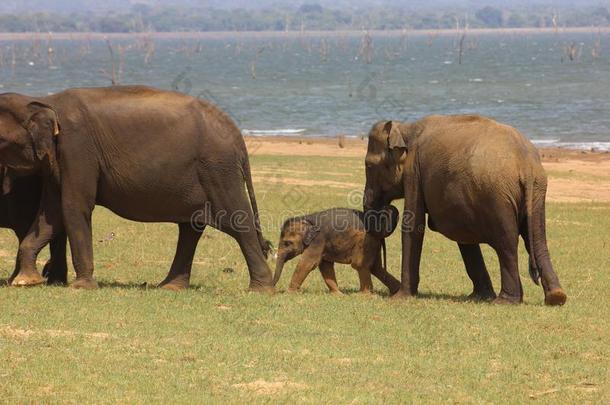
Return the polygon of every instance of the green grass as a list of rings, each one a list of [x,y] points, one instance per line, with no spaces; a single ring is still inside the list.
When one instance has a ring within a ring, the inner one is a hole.
[[[427,232],[422,264],[421,298],[396,303],[387,301],[381,283],[376,283],[379,295],[359,296],[356,273],[348,266],[337,266],[338,285],[349,294],[343,297],[329,296],[320,276],[315,272],[306,280],[303,293],[265,296],[245,292],[248,282],[246,266],[235,242],[222,233],[207,229],[196,254],[191,290],[176,294],[151,288],[164,278],[173,256],[177,234],[176,225],[132,223],[99,208],[94,213],[94,241],[97,279],[104,287],[96,291],[78,291],[57,287],[22,289],[0,287],[0,403],[38,402],[240,402],[271,403],[284,402],[360,403],[397,402],[521,403],[536,398],[536,402],[609,403],[610,333],[610,204],[548,204],[549,244],[555,267],[570,298],[563,308],[544,307],[542,290],[528,280],[524,250],[520,257],[525,294],[524,305],[505,307],[464,301],[471,288],[455,244],[432,232]],[[253,167],[266,236],[277,242],[279,226],[290,210],[308,212],[335,206],[359,206],[346,196],[363,186],[361,159],[253,156]],[[17,242],[8,230],[0,233],[3,246],[0,261],[0,280],[9,277]],[[389,270],[397,276],[400,261],[399,236],[396,232],[389,240]],[[499,289],[498,263],[492,250],[483,249],[495,286]],[[289,263],[278,289],[283,292],[296,263]],[[359,185],[302,185],[297,183],[321,180]],[[101,242],[112,231],[116,239]]]

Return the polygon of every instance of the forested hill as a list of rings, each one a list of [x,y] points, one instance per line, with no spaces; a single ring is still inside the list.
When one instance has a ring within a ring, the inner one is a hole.
[[[91,0],[62,0],[54,1],[32,0],[5,0],[0,3],[0,32],[104,32],[181,31],[248,31],[398,29],[432,29],[455,28],[459,21],[460,27],[467,23],[471,28],[567,27],[610,26],[610,1],[581,0],[577,2],[564,0],[511,1],[510,5],[498,0],[468,0],[456,1],[444,0],[414,1],[384,0],[329,1],[325,0],[303,3],[285,0],[260,0],[256,2],[241,0],[175,0],[171,1],[149,0],[107,0],[103,2]]]

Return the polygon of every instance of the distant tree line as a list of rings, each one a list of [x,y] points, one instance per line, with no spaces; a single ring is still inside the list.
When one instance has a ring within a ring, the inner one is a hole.
[[[316,3],[306,3],[296,9],[272,9],[252,10],[238,9],[226,10],[207,8],[152,7],[145,4],[135,4],[129,12],[112,12],[101,14],[74,13],[69,15],[36,12],[25,14],[0,14],[0,32],[134,32],[155,31],[159,32],[176,31],[269,31],[375,29],[381,30],[398,29],[438,29],[455,28],[458,23],[463,27],[466,22],[473,28],[566,27],[591,26],[610,26],[610,12],[604,7],[582,9],[562,10],[559,14],[550,9],[538,9],[523,11],[506,10],[489,6],[479,9],[472,15],[453,11],[430,13],[420,13],[401,8],[375,7],[351,10],[326,8]]]

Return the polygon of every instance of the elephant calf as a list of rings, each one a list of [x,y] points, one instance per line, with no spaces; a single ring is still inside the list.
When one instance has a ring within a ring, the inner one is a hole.
[[[311,271],[319,267],[322,276],[331,293],[340,294],[335,276],[334,263],[350,264],[359,274],[361,292],[370,292],[372,288],[371,274],[375,275],[394,294],[400,287],[400,282],[389,273],[381,262],[380,251],[383,249],[385,263],[385,238],[394,230],[398,221],[398,211],[391,205],[383,222],[376,217],[379,233],[366,233],[364,213],[352,209],[336,208],[303,216],[287,219],[283,225],[278,246],[278,255],[274,281],[275,285],[279,279],[285,263],[297,256],[302,255],[290,282],[289,291],[297,290]]]

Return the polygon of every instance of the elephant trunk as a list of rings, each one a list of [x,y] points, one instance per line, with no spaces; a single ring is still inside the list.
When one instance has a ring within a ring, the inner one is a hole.
[[[285,263],[285,254],[279,254],[277,259],[275,271],[273,281],[273,285],[275,286],[279,280]]]

